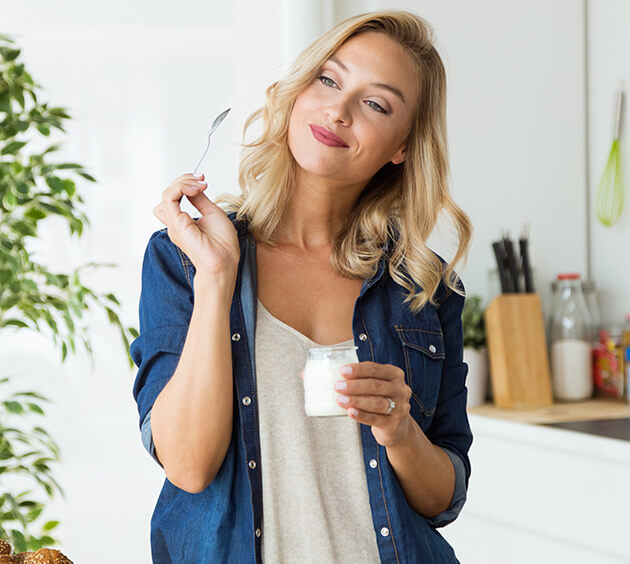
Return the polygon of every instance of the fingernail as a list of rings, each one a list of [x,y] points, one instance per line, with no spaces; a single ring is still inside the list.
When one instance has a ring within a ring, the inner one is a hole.
[[[338,390],[343,390],[347,389],[347,383],[344,381],[339,381],[335,383],[335,389]]]
[[[340,372],[343,374],[351,374],[352,372],[352,367],[350,366],[343,366],[342,368],[341,366]]]
[[[349,403],[349,397],[344,395],[338,394],[337,393],[337,398],[339,402],[344,403]]]

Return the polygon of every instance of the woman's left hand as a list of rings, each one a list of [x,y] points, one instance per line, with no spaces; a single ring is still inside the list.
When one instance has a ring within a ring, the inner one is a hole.
[[[349,417],[359,422],[371,426],[372,433],[379,444],[386,447],[391,447],[406,440],[412,430],[411,424],[410,407],[411,388],[405,383],[404,371],[399,367],[389,364],[381,364],[369,361],[347,364],[353,371],[348,374],[340,373],[346,380],[336,383],[337,397],[337,405],[347,409]],[[395,401],[395,407],[386,415],[390,405],[388,397]],[[342,402],[339,393],[348,398],[347,402]]]

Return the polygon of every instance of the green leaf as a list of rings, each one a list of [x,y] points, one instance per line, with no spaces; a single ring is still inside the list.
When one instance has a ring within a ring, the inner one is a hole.
[[[40,506],[33,509],[29,511],[26,515],[26,520],[29,522],[35,521],[39,516],[41,513],[43,509],[43,505],[40,505]]]
[[[38,413],[42,415],[45,415],[45,413],[43,409],[38,405],[37,404],[28,402],[27,405],[31,411]]]
[[[94,182],[96,182],[96,180],[94,177],[87,173],[83,172],[78,172],[79,175],[88,180]]]
[[[2,206],[9,211],[13,210],[17,205],[17,199],[15,195],[12,191],[7,191],[4,195],[2,199]]]
[[[24,413],[24,409],[21,403],[20,403],[16,401],[4,401],[3,403],[9,413],[20,414]]]
[[[82,165],[75,163],[64,163],[56,166],[57,169],[83,169]]]
[[[14,94],[16,99],[20,105],[23,111],[25,108],[25,102],[23,94],[21,91],[15,91]]]
[[[11,532],[11,536],[15,553],[24,552],[27,550],[27,545],[26,540],[22,532],[18,530],[12,529]]]
[[[13,141],[6,145],[0,152],[1,155],[12,154],[17,154],[18,151],[27,144],[27,142]]]
[[[58,521],[49,521],[45,523],[42,528],[45,531],[50,531],[58,526],[60,522]]]
[[[64,188],[64,183],[63,179],[55,176],[49,176],[45,178],[46,184],[50,187],[53,194],[60,193]]]
[[[57,151],[60,149],[61,145],[59,144],[52,144],[54,145],[50,145],[43,153],[43,155],[44,155],[50,152]]]
[[[10,110],[10,99],[8,91],[0,93],[0,112],[3,112],[8,113]]]
[[[13,223],[14,230],[24,236],[36,236],[37,234],[36,230],[28,223],[22,220],[18,220]]]
[[[119,322],[119,318],[117,314],[112,310],[109,307],[105,306],[106,311],[110,322],[116,324]]]
[[[4,60],[8,62],[11,61],[15,60],[19,55],[21,51],[20,49],[12,49],[4,47],[0,48],[0,53],[1,53]]]
[[[121,305],[119,301],[114,294],[110,293],[105,296],[107,299],[120,306]]]
[[[42,209],[35,207],[30,207],[24,212],[24,216],[35,221],[37,221],[45,218],[47,215]]]
[[[72,180],[68,179],[64,179],[63,182],[63,187],[64,191],[68,194],[69,197],[73,197],[76,192],[76,186],[75,184]]]
[[[43,401],[50,401],[50,399],[37,392],[33,391],[29,391],[25,392],[18,392],[14,394],[14,396],[25,397],[29,397],[36,398]]]
[[[42,124],[37,124],[36,127],[40,133],[41,133],[46,136],[49,136],[50,134],[50,128]]]
[[[5,326],[14,326],[24,328],[28,327],[30,326],[23,321],[18,319],[9,319],[5,321],[3,321],[0,325],[0,327]]]

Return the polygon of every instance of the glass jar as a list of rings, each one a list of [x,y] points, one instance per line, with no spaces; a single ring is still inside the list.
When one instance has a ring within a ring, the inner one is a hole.
[[[555,296],[550,327],[552,384],[555,399],[569,401],[589,399],[593,394],[591,342],[592,338],[592,321],[582,290],[580,275],[575,273],[557,275]]]
[[[307,416],[347,416],[347,410],[339,405],[336,400],[337,394],[335,387],[335,382],[345,380],[340,370],[343,365],[359,362],[356,351],[358,347],[354,345],[334,345],[330,346],[322,346],[309,349],[304,370],[304,408]]]

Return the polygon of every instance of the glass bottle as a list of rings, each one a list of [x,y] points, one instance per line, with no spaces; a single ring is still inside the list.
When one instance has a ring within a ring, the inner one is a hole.
[[[580,275],[575,273],[558,274],[556,284],[556,294],[550,329],[552,386],[555,399],[570,401],[590,399],[593,393],[592,364],[591,357],[592,323],[582,290]]]
[[[588,279],[582,282],[582,288],[586,304],[590,314],[592,323],[591,332],[592,342],[595,346],[599,341],[599,332],[602,327],[601,324],[601,317],[595,281]]]

